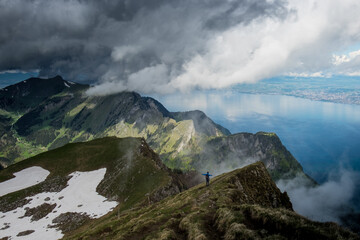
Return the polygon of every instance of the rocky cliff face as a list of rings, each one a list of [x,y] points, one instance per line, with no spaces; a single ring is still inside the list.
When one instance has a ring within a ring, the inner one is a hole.
[[[217,174],[258,161],[263,161],[274,179],[293,177],[298,174],[304,175],[300,165],[281,143],[276,135],[266,133],[252,134],[242,133],[229,136],[230,132],[223,127],[215,123],[201,111],[180,112],[172,113],[154,99],[142,96],[133,92],[126,92],[105,96],[87,96],[85,93],[89,86],[74,83],[64,80],[60,76],[52,79],[37,79],[33,78],[3,89],[0,93],[0,162],[5,166],[45,151],[60,147],[68,143],[86,141],[107,136],[126,137],[143,137],[168,167],[202,171],[206,169],[217,173]]]
[[[274,180],[278,180],[280,178],[292,178],[298,175],[303,175],[303,171],[302,167],[292,155],[284,146],[276,134],[272,133],[259,132],[255,134],[247,133],[240,133],[211,139],[205,144],[201,152],[194,157],[198,159],[196,163],[215,173],[229,171],[232,169],[241,167],[259,161],[263,162]]]
[[[46,99],[62,92],[74,92],[80,90],[86,89],[90,86],[66,81],[60,76],[56,76],[56,77],[49,79],[31,78],[16,84],[1,89],[0,94],[0,108],[9,111],[26,112],[33,107],[34,107],[42,102]]]
[[[85,92],[89,86],[68,82],[59,77],[51,79],[30,79],[5,88],[0,91],[0,138],[1,156],[13,162],[18,161],[44,151],[62,146],[69,142],[83,141],[106,136],[130,137],[144,137],[157,152],[164,154],[177,154],[185,149],[190,148],[192,144],[191,139],[199,136],[195,132],[189,134],[186,129],[190,130],[193,125],[193,120],[176,121],[171,113],[164,108],[161,104],[152,98],[142,97],[138,94],[133,92],[126,92],[105,96],[87,96]],[[202,113],[208,121],[207,127],[222,136],[224,130],[210,120]],[[195,121],[196,127],[204,120]]]
[[[65,239],[136,239],[140,238],[153,239],[288,239],[360,239],[357,235],[341,228],[333,223],[319,223],[311,221],[293,212],[291,203],[286,193],[281,193],[272,180],[263,163],[259,162],[243,168],[224,174],[212,179],[209,188],[203,183],[179,194],[167,198],[157,203],[140,208],[118,214],[114,213],[102,218],[66,235]]]

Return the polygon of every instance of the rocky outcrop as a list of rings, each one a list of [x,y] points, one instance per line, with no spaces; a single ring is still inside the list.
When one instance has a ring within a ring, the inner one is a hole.
[[[179,121],[188,120],[192,120],[194,124],[195,129],[199,134],[203,134],[207,136],[218,136],[229,135],[231,134],[229,130],[215,123],[208,117],[202,112],[198,110],[194,111],[180,112],[176,112],[172,113],[173,116],[175,120]]]
[[[280,178],[292,178],[300,174],[304,175],[302,167],[299,163],[285,147],[275,133],[259,132],[255,134],[247,133],[240,133],[222,137],[214,138],[207,142],[198,157],[199,159],[199,165],[207,166],[208,170],[217,171],[216,166],[222,165],[223,171],[228,171],[236,167],[241,167],[258,161],[262,161],[275,181]]]

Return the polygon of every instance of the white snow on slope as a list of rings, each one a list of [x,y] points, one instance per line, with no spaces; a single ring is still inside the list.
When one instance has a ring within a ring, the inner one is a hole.
[[[71,87],[65,82],[64,81],[64,85],[69,88]]]
[[[89,172],[75,172],[71,174],[72,178],[68,181],[68,186],[59,192],[44,192],[28,198],[29,199],[33,199],[29,203],[12,211],[4,213],[0,212],[0,229],[7,225],[11,227],[6,229],[0,230],[0,237],[8,236],[12,239],[58,239],[63,237],[63,235],[59,229],[47,227],[52,224],[52,220],[59,216],[60,214],[68,212],[85,213],[92,218],[98,218],[104,215],[116,207],[118,203],[114,201],[107,201],[107,199],[96,192],[96,188],[103,178],[106,172],[105,168],[101,169]],[[55,209],[45,217],[37,221],[31,222],[31,217],[18,218],[24,216],[26,207],[33,208],[39,206],[44,203],[56,204]],[[36,231],[26,236],[19,237],[15,236],[20,232],[26,231],[27,230],[34,230]]]
[[[50,173],[49,171],[37,166],[27,168],[13,174],[16,175],[14,176],[16,177],[0,183],[0,196],[23,189],[24,189],[37,184],[45,180]]]
[[[69,84],[74,85],[76,83],[69,81],[67,81]]]

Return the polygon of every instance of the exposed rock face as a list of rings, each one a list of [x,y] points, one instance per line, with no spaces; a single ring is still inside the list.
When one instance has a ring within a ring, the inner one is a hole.
[[[18,236],[25,236],[29,235],[35,231],[33,230],[28,230],[21,232],[16,235]]]
[[[27,217],[32,216],[31,220],[34,221],[38,221],[38,220],[43,218],[51,212],[53,211],[53,210],[56,206],[56,204],[51,204],[45,203],[35,208],[31,208],[26,210],[25,216]]]
[[[247,133],[240,133],[228,136],[220,137],[212,139],[206,143],[199,155],[195,156],[199,159],[196,163],[199,169],[200,165],[213,172],[218,172],[222,170],[222,172],[228,171],[237,167],[241,167],[259,161],[263,162],[274,180],[281,178],[292,178],[300,174],[304,175],[302,167],[287,149],[285,148],[276,134],[272,133],[259,132],[255,134]],[[221,166],[222,169],[218,169],[217,166]]]
[[[218,136],[229,135],[231,134],[229,130],[215,123],[202,112],[197,110],[197,111],[180,112],[176,112],[172,113],[173,117],[178,121],[189,120],[193,120],[195,129],[198,133],[203,134],[207,136]]]
[[[72,213],[67,213],[61,214],[51,222],[53,223],[52,227],[56,227],[60,229],[64,233],[72,231],[78,228],[88,221],[90,221],[90,219],[86,214],[76,213],[70,212]]]
[[[93,239],[105,238],[112,239],[134,239],[145,236],[149,239],[283,239],[359,239],[359,237],[333,223],[317,223],[300,216],[293,211],[291,203],[286,193],[281,193],[272,180],[263,163],[259,162],[243,168],[224,174],[212,179],[209,188],[203,183],[181,193],[145,207],[124,212],[119,215],[115,214],[105,219],[100,220],[83,228],[83,232],[67,236],[68,239],[88,238]]]
[[[68,89],[65,84],[67,81],[63,80],[61,76],[57,76],[49,79],[31,78],[21,82],[4,88],[5,91],[1,91],[0,96],[0,109],[10,110],[25,111],[39,104],[46,99],[50,97]],[[88,87],[87,85],[77,84],[72,88],[84,88]]]
[[[157,101],[148,97],[142,97],[134,92],[125,92],[104,96],[88,96],[84,93],[90,86],[67,82],[60,77],[49,79],[42,79],[32,78],[20,83],[7,87],[7,91],[0,91],[0,147],[4,156],[12,161],[23,159],[41,152],[59,147],[71,142],[85,141],[106,136],[129,137],[144,137],[159,154],[178,154],[192,147],[194,142],[190,141],[192,137],[201,139],[200,133],[206,132],[206,137],[210,134],[225,135],[229,133],[226,129],[212,122],[205,114],[200,112],[188,113],[183,118],[179,112],[177,117],[184,120],[176,121],[173,115]],[[200,132],[195,134],[195,129],[191,136],[182,132],[190,123]],[[24,101],[23,94],[28,99]]]
[[[69,82],[58,76],[51,79],[39,79],[33,78],[11,86],[0,92],[0,146],[2,157],[0,161],[4,166],[49,150],[57,148],[71,142],[87,141],[108,136],[125,137],[143,137],[168,167],[202,171],[206,169],[219,174],[258,161],[263,161],[274,179],[285,178],[291,178],[299,174],[305,176],[300,165],[281,143],[278,137],[274,134],[262,133],[255,134],[243,133],[231,135],[227,129],[215,123],[201,111],[177,112],[170,112],[156,100],[148,97],[142,97],[134,92],[125,92],[104,96],[89,96],[85,94],[89,86]]]

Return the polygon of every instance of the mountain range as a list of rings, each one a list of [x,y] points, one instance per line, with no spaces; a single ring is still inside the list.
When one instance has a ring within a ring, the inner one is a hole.
[[[22,178],[22,185],[36,176],[25,174],[25,171],[34,171],[33,167],[45,172],[45,176],[30,186],[17,190],[12,189],[0,197],[0,239],[7,239],[180,239],[360,239],[359,236],[333,223],[320,223],[309,220],[294,212],[289,197],[278,189],[262,162],[257,162],[210,179],[210,186],[199,183],[197,173],[185,173],[167,168],[156,153],[151,149],[143,138],[126,138],[106,137],[85,142],[72,143],[43,153],[11,165],[0,171],[0,180],[1,190],[11,188],[11,181]]]
[[[115,94],[102,96],[92,96],[87,94],[90,85],[80,84],[65,80],[59,76],[50,79],[32,78],[4,88],[0,90],[0,166],[5,167],[40,153],[63,146],[68,143],[87,141],[108,136],[125,137],[142,137],[161,158],[165,165],[173,169],[208,171],[218,174],[259,161],[263,162],[274,180],[282,178],[292,178],[299,175],[309,180],[309,184],[315,184],[303,171],[302,167],[287,149],[283,145],[275,133],[260,132],[255,134],[245,133],[231,134],[229,130],[215,123],[201,111],[177,112],[170,112],[160,103],[151,97],[143,97],[134,92],[123,92]]]
[[[31,78],[0,90],[0,239],[212,239],[360,239],[357,235],[333,223],[318,223],[305,218],[293,211],[292,204],[286,192],[282,193],[275,184],[275,180],[302,177],[310,185],[317,184],[304,173],[301,166],[281,142],[276,134],[264,132],[231,134],[227,129],[215,123],[201,111],[171,112],[153,98],[141,96],[134,92],[124,92],[103,96],[93,96],[86,94],[90,86],[65,80],[58,76],[50,79]],[[210,171],[215,177],[211,179],[210,186],[205,186],[200,172]]]

